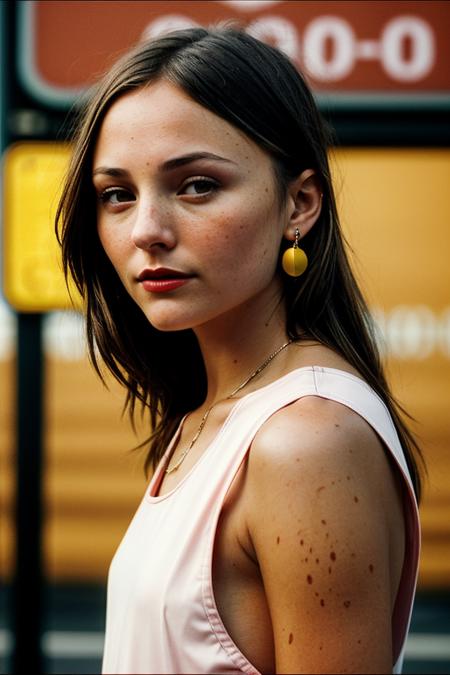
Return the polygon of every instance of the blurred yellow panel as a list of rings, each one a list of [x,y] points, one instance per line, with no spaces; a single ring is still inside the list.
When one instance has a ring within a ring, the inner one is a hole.
[[[342,148],[332,154],[333,174],[342,224],[351,246],[355,253],[354,260],[361,281],[371,300],[385,308],[400,305],[427,305],[435,311],[450,304],[449,230],[450,214],[450,153],[449,149],[393,148]]]
[[[69,149],[67,145],[48,142],[26,142],[16,144],[6,151],[4,162],[4,289],[6,298],[15,309],[27,312],[39,312],[72,307],[62,272],[60,250],[54,233],[54,219],[63,177],[68,163]]]

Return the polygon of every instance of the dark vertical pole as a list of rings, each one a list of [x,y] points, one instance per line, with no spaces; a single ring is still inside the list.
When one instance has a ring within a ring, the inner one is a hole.
[[[17,452],[16,514],[16,567],[12,590],[13,639],[12,673],[44,673],[44,666],[41,642],[43,628],[43,575],[42,552],[42,484],[43,448],[43,370],[42,347],[42,314],[18,313],[17,387],[17,415],[16,424]]]

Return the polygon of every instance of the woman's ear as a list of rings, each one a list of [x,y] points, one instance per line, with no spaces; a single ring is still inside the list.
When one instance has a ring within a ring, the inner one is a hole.
[[[298,229],[301,237],[305,236],[313,226],[320,215],[322,203],[322,191],[320,181],[314,169],[306,169],[299,176],[299,177],[291,182],[288,189],[288,209],[287,218],[284,234],[285,238],[293,241],[295,237],[295,230]]]

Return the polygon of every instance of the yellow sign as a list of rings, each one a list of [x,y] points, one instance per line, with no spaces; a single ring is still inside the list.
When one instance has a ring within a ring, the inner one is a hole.
[[[70,153],[68,145],[48,142],[25,142],[16,144],[6,151],[4,159],[4,294],[9,303],[18,311],[39,312],[73,307],[66,286],[62,270],[60,249],[54,231],[54,220],[62,182]]]

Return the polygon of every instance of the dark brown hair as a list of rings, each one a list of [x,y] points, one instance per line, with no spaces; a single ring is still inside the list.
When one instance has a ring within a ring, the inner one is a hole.
[[[133,419],[137,401],[150,410],[151,434],[145,469],[159,460],[181,417],[202,403],[206,395],[206,375],[198,343],[192,331],[161,332],[154,328],[127,293],[103,250],[97,234],[95,195],[91,178],[93,151],[104,115],[118,97],[158,79],[166,79],[183,89],[191,98],[244,132],[271,156],[280,193],[285,197],[288,184],[306,168],[314,168],[320,179],[323,193],[322,212],[315,226],[301,241],[310,261],[307,273],[298,279],[283,278],[287,317],[287,334],[295,340],[312,338],[343,356],[381,397],[391,414],[402,444],[417,496],[420,497],[420,475],[415,457],[421,458],[420,451],[400,412],[404,412],[393,399],[385,378],[379,356],[371,317],[349,265],[339,224],[327,155],[330,138],[310,91],[302,76],[282,53],[237,29],[227,27],[210,29],[195,28],[178,31],[139,45],[117,62],[92,93],[83,111],[76,138],[71,162],[56,218],[66,277],[72,277],[85,302],[88,344],[92,361],[100,375],[100,357],[112,373],[127,389],[126,405]]]

